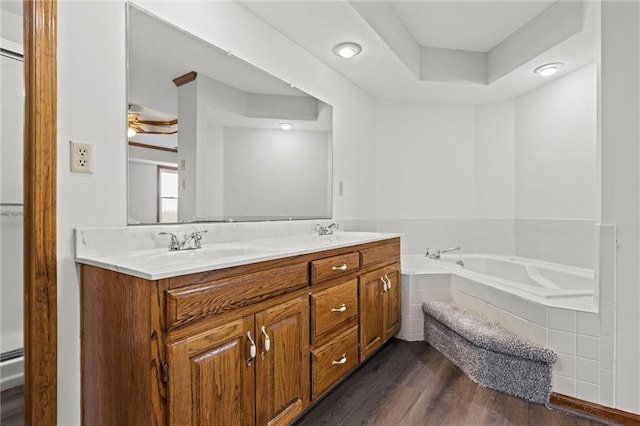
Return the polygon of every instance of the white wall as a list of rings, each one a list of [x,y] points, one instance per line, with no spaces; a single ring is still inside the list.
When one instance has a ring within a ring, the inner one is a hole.
[[[554,218],[593,219],[596,215],[596,199],[595,186],[596,172],[597,106],[596,98],[597,92],[596,63],[584,67],[520,97],[515,101],[515,215],[520,218]]]
[[[617,225],[616,243],[617,251],[615,259],[600,258],[601,269],[615,267],[617,272],[616,303],[616,380],[615,407],[640,414],[640,285],[640,206],[639,176],[640,152],[639,148],[640,134],[638,118],[640,113],[640,7],[638,2],[604,1],[602,5],[601,102],[601,206],[601,221]]]
[[[253,217],[315,217],[331,215],[326,197],[328,180],[329,147],[327,132],[263,129],[233,128],[224,128],[224,217],[240,218],[244,216]]]
[[[413,103],[379,102],[377,115],[378,173],[378,215],[382,218],[451,218],[474,217],[475,171],[474,108],[465,106],[441,106]]]
[[[58,425],[75,425],[80,423],[79,296],[78,272],[73,257],[73,227],[125,226],[127,222],[126,195],[126,110],[125,17],[124,1],[59,2],[58,33],[58,305]],[[370,97],[238,4],[213,2],[209,3],[144,3],[153,11],[179,24],[188,23],[201,37],[233,52],[248,61],[334,106],[334,181],[341,180],[345,182],[344,196],[334,198],[334,218],[375,217],[375,116],[373,103]],[[94,175],[70,174],[68,158],[69,138],[95,143]]]
[[[515,115],[514,100],[475,107],[475,216],[483,218],[511,218],[515,216]]]
[[[158,201],[157,197],[158,179],[157,164],[139,162],[133,161],[129,161],[128,178],[129,182],[128,189],[128,217],[129,223],[135,224],[140,223],[153,223],[157,222],[157,207]]]

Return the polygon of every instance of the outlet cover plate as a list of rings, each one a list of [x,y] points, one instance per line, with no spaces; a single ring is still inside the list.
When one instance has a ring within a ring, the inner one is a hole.
[[[82,142],[70,141],[70,171],[76,173],[86,173],[90,174],[93,173],[93,144],[86,143]]]

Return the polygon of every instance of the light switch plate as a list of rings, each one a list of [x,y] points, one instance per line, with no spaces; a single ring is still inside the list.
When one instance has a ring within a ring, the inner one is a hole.
[[[93,144],[73,141],[70,141],[70,171],[76,173],[86,173],[90,174],[93,173]]]

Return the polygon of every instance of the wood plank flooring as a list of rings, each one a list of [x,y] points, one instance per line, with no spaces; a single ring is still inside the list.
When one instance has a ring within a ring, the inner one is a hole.
[[[425,342],[408,342],[393,340],[362,367],[330,393],[297,422],[297,426],[316,425],[378,425],[382,426],[419,425],[479,425],[584,426],[594,426],[603,424],[593,420],[573,416],[494,391],[477,385],[447,359]]]
[[[548,426],[595,426],[604,424],[593,420],[576,417],[491,390],[481,387],[470,380],[456,367],[432,347],[423,342],[408,342],[394,340],[322,400],[297,422],[297,426],[316,425],[372,425],[381,426],[442,425],[505,426],[509,425]],[[23,425],[23,388],[19,387],[1,393],[0,423],[3,426]]]
[[[23,386],[17,387],[3,391],[0,395],[0,425],[5,426],[18,426],[24,424],[24,395]]]

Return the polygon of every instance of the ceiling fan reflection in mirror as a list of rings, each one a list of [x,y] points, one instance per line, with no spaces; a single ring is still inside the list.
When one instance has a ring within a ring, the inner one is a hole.
[[[139,134],[160,135],[175,135],[178,131],[178,120],[175,116],[146,107],[134,104],[129,104],[128,115],[128,137],[130,138]]]

